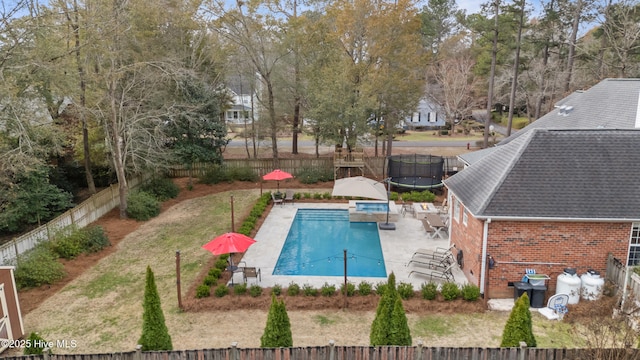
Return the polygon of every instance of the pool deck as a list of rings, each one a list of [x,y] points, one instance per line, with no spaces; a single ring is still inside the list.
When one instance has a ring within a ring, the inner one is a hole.
[[[275,205],[272,209],[255,237],[256,243],[249,248],[242,259],[246,266],[259,268],[261,273],[261,282],[253,278],[247,279],[249,284],[257,284],[263,287],[271,287],[276,284],[285,288],[292,282],[301,286],[308,285],[319,288],[326,283],[339,287],[344,281],[344,276],[296,276],[272,275],[275,266],[297,210],[301,208],[314,209],[348,209],[348,204],[297,202],[293,204]],[[408,215],[406,217],[400,216],[396,226],[396,230],[378,230],[385,262],[386,274],[394,273],[396,277],[396,283],[411,283],[417,291],[427,279],[416,274],[408,277],[412,268],[407,265],[416,249],[423,248],[449,248],[449,239],[429,239],[420,220]],[[385,281],[383,277],[348,277],[348,281],[355,284],[365,281],[374,284]],[[461,285],[466,283],[466,279],[462,271],[456,266],[453,271],[455,281]],[[239,283],[243,281],[241,273],[234,273],[234,282]]]

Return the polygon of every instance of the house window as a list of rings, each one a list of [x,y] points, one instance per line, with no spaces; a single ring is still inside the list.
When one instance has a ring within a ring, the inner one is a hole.
[[[456,221],[459,221],[460,206],[460,202],[456,199],[457,200],[454,200],[453,212],[453,216]]]
[[[629,254],[628,259],[628,266],[636,266],[640,265],[640,223],[634,223],[632,228],[630,246]]]
[[[468,213],[466,209],[464,210],[463,211],[463,223],[466,227],[468,223]]]

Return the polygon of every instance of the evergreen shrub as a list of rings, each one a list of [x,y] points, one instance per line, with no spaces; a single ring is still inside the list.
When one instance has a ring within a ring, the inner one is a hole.
[[[255,297],[259,297],[261,294],[262,296],[263,288],[258,285],[254,284],[249,287],[249,292],[250,296]]]
[[[205,284],[200,284],[196,289],[196,298],[200,298],[209,297],[210,295],[210,286],[209,286]]]
[[[428,282],[430,283],[423,283],[421,286],[421,290],[422,298],[426,300],[435,300],[437,296],[438,293],[437,288],[437,284],[433,282]]]
[[[373,289],[372,284],[366,281],[363,281],[358,284],[358,288],[357,290],[359,295],[364,296],[370,295],[372,293]]]
[[[415,292],[412,284],[408,283],[400,282],[397,287],[398,293],[403,300],[409,299],[413,297],[415,294]]]
[[[229,294],[229,289],[226,284],[221,284],[217,286],[214,292],[215,296],[218,297],[223,297]]]
[[[40,286],[46,284],[52,284],[64,278],[66,274],[63,266],[58,260],[57,256],[46,243],[41,243],[34,248],[20,255],[20,260],[17,264],[14,275],[18,289],[22,289]]]
[[[158,201],[162,202],[167,200],[173,198],[177,197],[180,191],[179,187],[170,179],[165,177],[154,177],[141,185],[140,190],[149,194],[153,195]]]
[[[293,344],[290,321],[285,306],[284,301],[276,299],[275,295],[272,295],[272,299],[265,328],[260,340],[261,340],[261,348],[293,347]]]
[[[160,204],[156,198],[152,195],[143,191],[135,190],[129,193],[127,201],[127,208],[126,212],[129,217],[138,221],[146,221],[160,214]]]
[[[441,293],[444,299],[448,301],[454,300],[458,298],[460,294],[460,289],[456,283],[450,282],[445,282],[442,286]]]
[[[480,295],[480,290],[478,286],[471,284],[466,284],[462,287],[461,292],[462,298],[467,301],[475,301],[479,299]]]

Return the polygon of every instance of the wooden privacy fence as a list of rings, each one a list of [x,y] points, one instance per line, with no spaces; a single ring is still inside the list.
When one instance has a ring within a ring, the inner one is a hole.
[[[267,349],[259,348],[238,348],[234,346],[224,349],[185,350],[171,351],[143,352],[139,351],[103,354],[67,355],[50,354],[25,356],[3,357],[7,360],[124,360],[456,360],[460,359],[523,360],[572,360],[595,359],[637,359],[640,355],[640,349],[567,349],[517,348],[449,348],[416,346],[412,347],[394,346],[369,347],[363,346],[335,346],[331,344],[327,346],[310,347],[272,348]]]
[[[606,278],[615,288],[616,293],[624,291],[626,286],[626,294],[631,294],[634,298],[634,299],[640,303],[640,276],[632,271],[633,267],[627,267],[621,260],[616,258],[611,254],[609,254],[607,259]],[[628,269],[630,273],[626,273]]]
[[[334,157],[320,157],[318,158],[283,158],[279,159],[279,169],[291,173],[295,175],[304,169],[316,169],[329,172],[333,172],[334,166]],[[256,175],[261,176],[275,169],[273,159],[225,159],[222,166],[228,169],[240,168],[245,169],[251,169]],[[365,157],[364,160],[366,172],[365,176],[370,176],[376,178],[384,177],[386,157]],[[462,170],[465,165],[456,157],[445,157],[445,173]],[[207,170],[213,168],[213,164],[203,163],[198,163],[193,165],[192,176],[199,176],[204,175]],[[189,171],[183,166],[176,166],[169,169],[168,177],[185,177],[189,176]]]
[[[4,265],[11,265],[17,256],[33,248],[39,243],[43,241],[49,241],[55,236],[56,232],[70,225],[75,225],[79,228],[85,227],[118,206],[120,202],[118,188],[118,184],[113,184],[109,188],[105,189],[94,195],[77,206],[60,215],[47,223],[4,244],[0,245],[0,262]],[[148,177],[136,177],[129,180],[129,187],[134,188]]]

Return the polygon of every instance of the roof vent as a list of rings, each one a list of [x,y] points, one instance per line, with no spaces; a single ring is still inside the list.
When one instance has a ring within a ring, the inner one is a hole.
[[[565,105],[561,105],[558,109],[558,115],[564,116],[568,116],[573,110],[575,108],[572,106]]]

